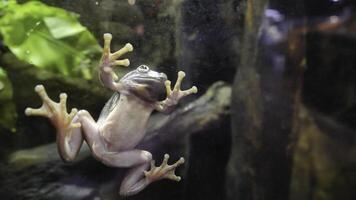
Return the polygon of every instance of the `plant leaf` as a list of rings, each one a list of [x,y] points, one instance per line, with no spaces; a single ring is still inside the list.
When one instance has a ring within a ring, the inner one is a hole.
[[[69,20],[61,18],[55,17],[46,17],[45,16],[44,21],[50,32],[53,36],[54,38],[59,39],[71,36],[73,36],[87,30],[82,26],[75,20]],[[68,27],[71,27],[69,30]]]
[[[0,114],[1,112],[0,119],[0,125],[5,128],[12,131],[15,131],[15,127],[17,118],[16,107],[12,100],[12,98],[13,92],[11,83],[7,76],[6,72],[0,67],[0,83],[2,86],[0,89]]]
[[[62,9],[49,6],[37,1],[32,1],[24,4],[10,3],[6,6],[0,6],[3,15],[0,19],[0,32],[3,38],[5,45],[20,59],[41,68],[47,69],[67,75],[91,78],[91,74],[87,71],[92,71],[91,67],[91,58],[99,54],[101,50],[96,40],[88,30],[78,22],[78,15],[66,11]]]

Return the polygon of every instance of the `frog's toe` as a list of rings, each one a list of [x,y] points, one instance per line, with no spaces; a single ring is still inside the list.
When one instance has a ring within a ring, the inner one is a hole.
[[[25,115],[28,116],[47,116],[48,114],[45,110],[40,108],[41,109],[26,108],[25,111]]]
[[[103,36],[104,40],[111,40],[112,38],[112,34],[110,33],[104,33]]]
[[[177,80],[175,85],[173,91],[180,91],[181,84],[186,74],[184,73],[186,72],[180,71],[179,70]]]
[[[134,51],[133,50],[133,45],[129,43],[126,43],[124,47],[128,52]]]
[[[125,59],[121,60],[117,60],[113,62],[113,65],[120,66],[125,66],[126,67],[130,65],[130,63],[129,59]]]
[[[177,162],[171,165],[168,164],[169,155],[167,154],[165,154],[161,165],[157,167],[154,165],[154,161],[151,162],[151,168],[149,171],[145,171],[144,174],[150,183],[151,182],[161,179],[170,179],[176,181],[180,181],[181,179],[180,177],[175,175],[175,169],[180,165],[184,163],[184,158],[180,158]]]
[[[181,91],[181,96],[183,97],[188,95],[197,93],[198,91],[197,87],[195,86],[193,86],[193,87],[187,90]]]
[[[35,91],[39,93],[40,92],[44,90],[45,90],[43,85],[39,84],[41,85],[36,85],[35,87]]]
[[[129,52],[133,51],[133,47],[132,44],[128,43],[126,45],[119,50],[115,52],[112,54],[111,55],[110,60],[112,61],[116,60],[122,56],[123,55]]]

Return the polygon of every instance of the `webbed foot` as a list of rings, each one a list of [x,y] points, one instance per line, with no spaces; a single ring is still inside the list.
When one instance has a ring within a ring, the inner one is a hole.
[[[133,46],[129,43],[127,43],[124,47],[117,51],[113,53],[111,53],[110,49],[111,39],[112,41],[112,36],[110,33],[106,33],[103,35],[104,39],[104,44],[103,53],[100,65],[100,70],[112,76],[113,79],[116,80],[118,79],[117,75],[115,74],[113,70],[113,66],[127,66],[131,65],[129,59],[119,59],[120,57],[128,52],[134,51],[133,50]]]
[[[178,161],[171,165],[168,165],[169,154],[165,154],[161,166],[157,167],[155,166],[155,162],[153,159],[151,162],[151,167],[149,171],[144,171],[144,174],[148,182],[153,182],[157,180],[164,179],[164,178],[169,179],[176,181],[180,181],[181,179],[181,177],[175,175],[175,170],[177,167],[185,162],[184,158],[181,157]]]
[[[31,108],[26,108],[25,113],[28,116],[41,116],[49,118],[53,125],[58,129],[66,129],[66,130],[79,127],[82,125],[79,123],[72,123],[72,120],[78,111],[76,108],[73,108],[70,113],[67,113],[66,103],[67,99],[67,94],[63,93],[60,94],[60,99],[59,103],[57,103],[50,99],[46,92],[46,91],[43,85],[36,85],[35,90],[41,98],[43,102],[42,106],[41,107],[37,109]]]
[[[178,73],[178,77],[173,89],[172,91],[171,86],[171,81],[167,80],[165,83],[167,95],[167,97],[164,103],[168,105],[168,106],[175,105],[179,102],[180,99],[191,94],[197,93],[198,91],[197,87],[195,86],[194,86],[187,90],[183,90],[183,92],[180,87],[181,87],[181,83],[184,77],[185,77],[185,73],[183,71],[179,71]]]

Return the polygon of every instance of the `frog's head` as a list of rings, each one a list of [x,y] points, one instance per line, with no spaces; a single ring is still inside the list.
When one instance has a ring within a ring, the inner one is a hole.
[[[167,77],[164,73],[160,73],[149,69],[149,67],[145,65],[140,65],[137,69],[132,71],[128,73],[123,77],[121,78],[120,83],[122,83],[129,93],[133,94],[138,97],[145,101],[150,102],[154,102],[158,100],[160,96],[162,96],[165,92],[165,84],[164,84],[167,79]]]

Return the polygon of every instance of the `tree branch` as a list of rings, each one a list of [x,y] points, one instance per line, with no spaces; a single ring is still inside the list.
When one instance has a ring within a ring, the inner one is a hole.
[[[160,145],[173,142],[177,142],[177,140],[183,141],[188,135],[206,130],[221,123],[229,113],[231,87],[222,82],[217,82],[202,96],[196,100],[177,109],[169,115],[165,115],[160,113],[155,114],[149,119],[147,134],[138,146],[141,149],[146,149],[154,152]],[[15,152],[9,156],[9,163],[19,169],[34,165],[43,164],[50,162],[62,162],[57,152],[57,148],[55,143],[44,145],[30,149],[20,150]],[[91,155],[88,146],[84,144],[75,162],[79,162]]]

